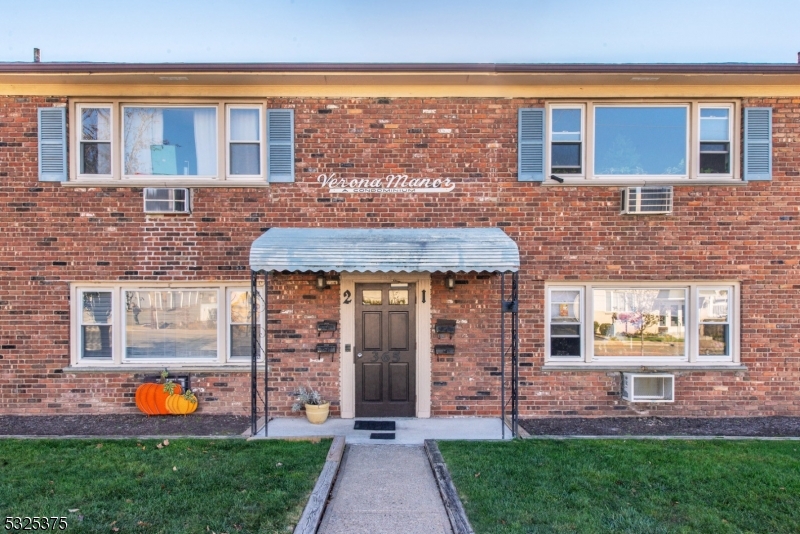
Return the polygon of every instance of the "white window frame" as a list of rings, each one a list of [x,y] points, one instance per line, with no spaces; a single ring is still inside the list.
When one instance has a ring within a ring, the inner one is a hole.
[[[586,322],[585,308],[586,298],[583,286],[566,285],[562,286],[559,285],[547,290],[547,300],[545,310],[546,340],[545,346],[546,354],[551,358],[553,362],[580,362],[586,358],[586,347],[584,342],[586,335],[586,331],[585,320]],[[580,300],[579,305],[580,312],[579,317],[579,334],[581,341],[581,354],[578,356],[568,356],[550,357],[551,351],[551,322],[552,318],[551,307],[551,290],[566,291],[578,291]]]
[[[240,358],[235,358],[232,356],[231,345],[232,340],[230,334],[231,327],[234,325],[241,325],[245,323],[232,323],[232,293],[241,291],[249,293],[251,289],[250,287],[241,287],[235,286],[226,288],[226,297],[225,301],[226,309],[226,325],[228,336],[226,347],[226,353],[227,361],[233,363],[250,363],[252,357]],[[265,306],[265,302],[263,298],[263,289],[259,287],[259,302],[257,310],[257,323],[259,326],[259,336],[261,347],[265,347],[266,336],[266,332],[262,322],[264,316]]]
[[[75,175],[79,178],[94,179],[112,179],[116,164],[114,148],[116,143],[114,139],[116,130],[114,109],[112,104],[107,103],[80,103],[75,106],[75,123],[73,131],[75,131]],[[107,141],[91,141],[82,139],[82,111],[85,109],[97,109],[100,108],[110,110],[109,118],[110,124],[110,136],[107,142],[110,146],[111,158],[110,164],[112,173],[108,174],[80,174],[82,157],[83,153],[82,146],[85,142],[105,142]]]
[[[729,179],[733,177],[734,169],[734,145],[735,133],[734,122],[735,108],[733,104],[703,103],[699,103],[695,108],[696,117],[693,119],[696,125],[695,137],[697,148],[697,156],[695,159],[695,166],[694,173],[698,176],[704,178],[725,178]],[[702,109],[725,109],[729,111],[728,124],[730,172],[726,173],[700,173],[700,130],[701,126],[700,113]]]
[[[586,139],[586,104],[580,103],[565,103],[563,104],[555,103],[548,106],[547,113],[547,127],[548,131],[546,136],[547,142],[546,152],[549,169],[548,176],[552,173],[552,146],[555,142],[552,140],[553,128],[553,111],[556,109],[579,109],[581,116],[580,121],[581,125],[580,130],[581,140],[580,138],[581,150],[581,172],[572,174],[559,174],[558,177],[568,177],[574,179],[585,179],[587,174],[586,159],[587,144]]]
[[[547,110],[546,145],[545,149],[546,159],[545,177],[552,175],[552,109],[584,107],[582,115],[583,122],[582,129],[583,174],[579,175],[562,174],[558,176],[564,180],[563,184],[546,178],[543,184],[548,186],[571,185],[594,185],[633,186],[667,184],[720,184],[743,183],[741,168],[741,145],[742,129],[741,110],[741,102],[732,100],[658,99],[610,99],[608,100],[568,100],[547,102],[545,106]],[[687,122],[686,175],[594,175],[595,155],[595,114],[598,107],[638,107],[684,107],[688,109]],[[703,174],[699,173],[700,128],[699,117],[699,108],[723,108],[730,109],[730,152],[731,172],[727,174]]]
[[[75,99],[70,101],[69,126],[70,135],[69,152],[69,180],[64,184],[69,186],[194,187],[269,187],[266,160],[267,143],[266,118],[267,101],[263,99],[165,99],[141,98],[137,99]],[[159,107],[163,108],[198,107],[212,107],[216,109],[216,169],[212,175],[126,175],[124,156],[124,107]],[[94,107],[111,108],[111,175],[80,174],[80,131],[81,109]],[[260,173],[256,175],[230,175],[229,138],[229,110],[233,107],[259,109],[260,159]]]
[[[117,334],[119,327],[114,293],[112,289],[99,287],[84,287],[77,291],[73,300],[75,304],[75,309],[73,315],[77,324],[77,331],[74,337],[77,341],[77,350],[76,357],[81,360],[95,364],[106,364],[113,362],[114,354],[114,338]],[[95,293],[98,292],[110,292],[112,300],[110,321],[106,325],[111,326],[112,344],[112,356],[111,360],[107,359],[93,358],[83,358],[84,339],[83,326],[102,326],[96,323],[88,324],[84,322],[83,305],[85,293]]]
[[[638,282],[624,282],[549,283],[545,283],[545,348],[544,367],[613,368],[646,368],[653,367],[661,369],[673,367],[740,366],[739,339],[741,326],[740,303],[740,284],[735,281],[721,281],[679,282],[660,281]],[[589,329],[587,322],[593,321],[594,314],[593,289],[686,289],[684,326],[686,334],[685,343],[686,351],[683,357],[646,357],[639,359],[632,357],[622,357],[594,356],[594,329]],[[552,357],[550,333],[551,293],[555,291],[581,289],[581,313],[582,357]],[[727,289],[729,293],[729,340],[730,356],[704,356],[699,354],[699,290]]]
[[[265,114],[264,107],[260,105],[246,104],[228,104],[225,111],[226,133],[226,176],[228,180],[259,179],[265,174],[266,152],[265,131]],[[259,141],[235,141],[231,140],[231,111],[235,109],[253,109],[259,111]],[[231,154],[231,144],[253,144],[257,142],[259,146],[259,165],[260,173],[255,175],[233,174],[231,170],[233,160]]]
[[[82,367],[119,369],[124,367],[160,369],[166,366],[178,368],[236,366],[245,367],[251,364],[250,358],[231,358],[229,349],[230,315],[230,295],[232,291],[251,291],[249,283],[231,281],[220,283],[185,282],[173,283],[84,282],[71,284],[70,291],[71,304],[70,309],[72,339],[71,348],[71,365],[77,368]],[[157,358],[125,358],[126,318],[124,292],[130,291],[213,291],[217,292],[217,354],[215,358],[177,358],[173,359]],[[92,358],[82,358],[83,293],[103,291],[112,293],[112,357],[109,361]],[[265,332],[262,322],[264,309],[262,304],[258,311],[258,321],[262,346],[264,346]],[[259,292],[263,300],[263,287],[259,287]]]

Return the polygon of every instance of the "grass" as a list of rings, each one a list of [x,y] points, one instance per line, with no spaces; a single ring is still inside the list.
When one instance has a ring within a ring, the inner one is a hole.
[[[654,534],[677,533],[800,533],[800,441],[645,440],[531,440],[507,442],[440,442],[439,445],[475,533],[641,533]]]
[[[66,517],[69,532],[82,533],[98,532],[175,533],[258,533],[289,532],[298,519],[325,461],[330,441],[306,442],[187,439],[176,439],[159,449],[156,440],[0,440],[0,522],[7,517]]]

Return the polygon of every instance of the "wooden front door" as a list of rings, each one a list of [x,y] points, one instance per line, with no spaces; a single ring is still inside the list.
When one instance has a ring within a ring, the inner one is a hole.
[[[357,284],[355,313],[356,343],[354,354],[356,369],[356,417],[414,417],[416,404],[416,377],[415,284]]]

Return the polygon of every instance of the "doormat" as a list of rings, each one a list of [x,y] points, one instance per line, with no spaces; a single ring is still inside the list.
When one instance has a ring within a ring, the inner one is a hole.
[[[392,431],[396,430],[395,421],[378,421],[360,420],[355,422],[354,430]]]
[[[396,433],[393,432],[389,433],[371,433],[370,435],[370,439],[392,440],[396,439],[395,438],[395,434]]]

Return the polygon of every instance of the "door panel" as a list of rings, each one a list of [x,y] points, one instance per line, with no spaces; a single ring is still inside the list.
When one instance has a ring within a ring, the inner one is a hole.
[[[409,348],[409,321],[408,312],[389,312],[389,343],[388,350],[393,350],[407,351]]]
[[[356,284],[355,314],[356,340],[354,363],[356,367],[356,417],[414,417],[416,407],[415,374],[416,370],[415,293],[415,284],[387,284]]]
[[[362,393],[362,401],[371,402],[380,402],[382,399],[382,382],[381,378],[383,373],[383,363],[365,363],[363,366]]]
[[[361,348],[366,351],[380,351],[382,346],[382,312],[363,312],[363,327],[361,339]]]
[[[389,399],[392,401],[408,401],[409,399],[408,377],[409,371],[409,365],[406,363],[389,363]]]

